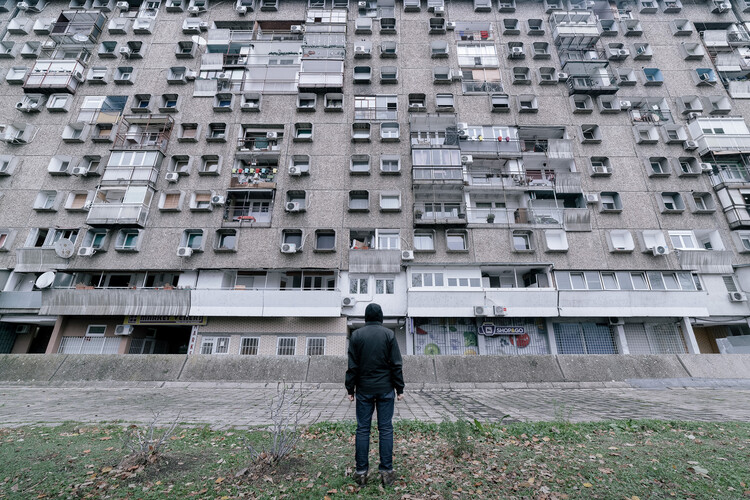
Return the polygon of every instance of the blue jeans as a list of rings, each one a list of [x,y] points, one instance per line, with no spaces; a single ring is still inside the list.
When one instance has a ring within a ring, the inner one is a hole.
[[[368,455],[369,451],[371,422],[374,410],[377,406],[377,414],[379,437],[380,471],[389,471],[393,469],[392,455],[393,451],[393,426],[392,421],[395,397],[394,390],[383,394],[368,395],[359,393],[356,394],[356,409],[357,425],[355,445],[356,470],[361,472],[369,469]]]

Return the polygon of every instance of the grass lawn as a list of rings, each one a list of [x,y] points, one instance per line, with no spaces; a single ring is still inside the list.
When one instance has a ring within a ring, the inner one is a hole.
[[[333,499],[342,497],[411,499],[498,498],[573,499],[750,499],[750,423],[699,423],[652,421],[616,421],[576,424],[565,422],[493,424],[463,421],[439,424],[404,421],[396,423],[394,454],[399,478],[394,486],[383,490],[376,476],[361,490],[351,481],[354,447],[354,423],[317,423],[306,431],[292,456],[273,467],[252,462],[245,443],[268,437],[260,431],[214,431],[207,428],[178,427],[155,463],[122,462],[128,452],[122,445],[127,426],[122,424],[39,426],[0,429],[0,499],[70,498],[211,499],[248,498]],[[377,431],[371,451],[371,469],[377,468]]]

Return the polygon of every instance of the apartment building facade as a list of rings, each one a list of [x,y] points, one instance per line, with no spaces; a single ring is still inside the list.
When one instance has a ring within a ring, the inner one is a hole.
[[[405,353],[427,355],[658,353],[717,353],[748,332],[750,276],[750,133],[745,116],[750,110],[750,25],[745,22],[750,6],[740,1],[576,1],[312,0],[164,1],[28,0],[0,5],[0,94],[0,352],[257,354],[266,355],[345,354],[348,332],[362,324],[367,303],[379,302]]]

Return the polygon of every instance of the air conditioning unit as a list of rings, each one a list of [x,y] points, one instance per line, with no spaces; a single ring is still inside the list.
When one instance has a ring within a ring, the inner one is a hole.
[[[471,155],[463,155],[462,154],[461,159],[462,164],[467,165],[472,165],[473,163],[473,156]]]
[[[119,50],[120,55],[127,58],[131,55],[132,51],[129,47],[121,47]]]
[[[559,72],[558,71],[557,76],[558,81],[563,82],[567,81],[569,78],[569,74],[564,72]]]
[[[269,139],[277,139],[278,135],[278,133],[276,132],[267,132],[266,134],[266,138]]]
[[[239,6],[236,8],[236,12],[240,15],[245,15],[247,12],[247,7],[245,6]]]
[[[434,14],[439,17],[441,17],[444,15],[445,11],[445,7],[443,6],[436,6],[434,9]]]
[[[414,259],[414,252],[410,250],[403,250],[401,256],[402,260],[407,261],[415,260]]]
[[[711,73],[705,72],[699,74],[699,79],[702,81],[712,81],[712,78],[710,74]]]
[[[134,327],[132,325],[128,325],[122,324],[124,325],[117,325],[115,329],[115,335],[131,335],[133,332]]]
[[[165,175],[165,179],[169,182],[171,183],[175,183],[179,181],[179,174],[176,172],[170,172]]]
[[[287,202],[285,206],[285,210],[288,212],[297,212],[301,211],[301,204],[298,202]]]
[[[461,123],[457,123],[457,130],[459,137],[463,138],[468,137],[468,123],[460,122]]]
[[[185,79],[188,80],[195,80],[197,76],[197,73],[193,70],[187,70],[185,74]]]
[[[586,197],[586,202],[589,203],[598,203],[599,199],[599,195],[596,193],[588,193],[584,196]]]
[[[17,325],[15,331],[16,334],[26,334],[30,332],[30,325]]]
[[[71,174],[77,176],[85,176],[88,172],[88,168],[86,167],[77,166],[72,169]]]
[[[193,254],[193,249],[189,247],[179,247],[177,250],[177,255],[181,257],[189,257]]]
[[[699,113],[695,112],[691,112],[687,114],[687,117],[688,121],[695,119],[697,119],[700,115]]]
[[[462,81],[463,79],[463,75],[460,73],[449,73],[448,77],[449,76],[453,81]]]
[[[480,317],[483,316],[487,316],[491,315],[491,308],[487,306],[474,306],[473,308],[474,316]]]
[[[623,110],[625,110],[630,109],[632,105],[631,101],[627,100],[621,100],[619,101],[620,105],[620,109]]]
[[[424,104],[420,103],[413,103],[409,104],[409,109],[416,110],[424,109],[425,108]]]
[[[216,78],[221,81],[225,81],[229,79],[229,75],[228,74],[224,72],[221,72],[216,75]]]
[[[292,243],[285,243],[281,245],[281,252],[284,253],[290,254],[298,252],[297,251],[297,245]]]
[[[449,30],[455,30],[457,24],[455,21],[451,21],[446,23],[446,29]]]
[[[190,6],[187,10],[189,14],[193,15],[197,15],[200,11],[200,10],[198,7],[194,6]]]
[[[702,172],[712,172],[713,170],[713,168],[711,164],[709,163],[700,163],[699,165]]]
[[[348,296],[342,298],[342,306],[345,307],[350,307],[354,306],[357,302],[355,297]]]
[[[216,206],[220,206],[224,205],[225,201],[225,196],[215,195],[211,197],[211,201],[212,205]]]
[[[507,312],[507,308],[503,306],[494,306],[493,308],[494,316],[505,316]]]
[[[73,73],[73,78],[80,82],[83,82],[84,80],[84,76],[82,72],[81,71],[77,71]]]
[[[80,247],[77,254],[79,256],[92,256],[96,253],[96,249],[92,247]]]
[[[370,53],[370,52],[366,46],[356,46],[355,45],[354,50],[355,55],[366,55]]]
[[[511,48],[511,54],[516,55],[523,54],[523,48],[521,47],[516,46]]]
[[[721,12],[726,12],[731,9],[731,4],[730,4],[726,2],[722,2],[720,3],[715,3],[715,8],[718,12],[723,13]]]
[[[747,301],[747,296],[745,293],[739,292],[729,292],[729,300],[732,302],[742,302]]]
[[[366,9],[367,7],[367,1],[363,0],[359,0],[361,1],[358,1],[358,8],[362,9]]]
[[[624,325],[624,321],[623,318],[619,317],[609,317],[608,320],[608,324],[611,326],[615,326]]]
[[[302,34],[304,31],[304,29],[302,25],[292,25],[290,28],[290,32],[293,34]]]
[[[663,245],[656,245],[651,249],[654,256],[660,256],[667,255],[669,252],[669,248]]]
[[[23,101],[19,101],[16,105],[16,109],[23,112],[27,112],[31,111],[30,105],[27,103]]]
[[[124,1],[121,1],[116,3],[116,8],[120,10],[127,10],[130,8],[130,4],[128,2]]]
[[[692,140],[688,140],[684,142],[684,149],[689,150],[694,150],[698,148],[698,143]]]
[[[309,172],[309,166],[305,165],[301,165],[303,166],[290,166],[289,169],[289,174],[293,176],[300,176],[304,174]]]
[[[619,56],[623,56],[627,57],[630,53],[628,49],[618,49],[617,51],[617,55]]]
[[[27,2],[23,1],[16,3],[17,8],[22,11],[27,11],[30,7],[30,6]]]
[[[47,40],[42,43],[42,47],[45,49],[54,49],[57,45],[57,43],[53,40]]]
[[[209,23],[207,22],[200,22],[198,26],[200,30],[204,31],[208,30],[209,26]]]
[[[241,104],[241,108],[245,109],[249,109],[254,108],[254,106],[253,104],[249,102],[246,102]]]

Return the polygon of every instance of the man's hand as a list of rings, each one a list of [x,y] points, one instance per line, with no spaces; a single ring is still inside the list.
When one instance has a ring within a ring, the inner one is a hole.
[[[348,397],[350,401],[354,401],[355,398],[354,394],[349,394]]]
[[[404,394],[402,393],[397,395],[397,401],[402,401],[404,397]]]

